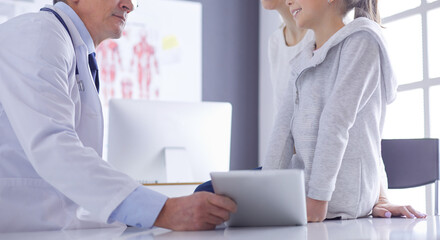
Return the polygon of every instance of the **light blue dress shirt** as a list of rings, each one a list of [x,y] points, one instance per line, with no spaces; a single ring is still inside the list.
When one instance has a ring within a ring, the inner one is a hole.
[[[67,15],[71,19],[79,33],[82,39],[86,45],[88,49],[88,54],[95,52],[95,48],[93,40],[91,36],[86,27],[80,18],[72,8],[63,2],[59,2],[54,5],[57,9],[59,9],[60,10]]]
[[[133,191],[111,214],[108,220],[109,223],[116,221],[126,224],[130,226],[135,226],[141,228],[151,228],[167,199],[166,196],[151,190],[145,187],[141,186]],[[70,6],[62,2],[59,2],[53,5],[67,15],[72,21],[80,34],[81,37],[88,49],[88,54],[95,52],[94,42],[86,27],[80,18]]]

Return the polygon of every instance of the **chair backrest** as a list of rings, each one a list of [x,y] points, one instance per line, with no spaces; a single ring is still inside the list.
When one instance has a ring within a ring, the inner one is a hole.
[[[389,189],[407,188],[420,186],[432,183],[439,179],[439,139],[391,139],[389,140],[382,140],[382,155],[388,179],[388,185]]]

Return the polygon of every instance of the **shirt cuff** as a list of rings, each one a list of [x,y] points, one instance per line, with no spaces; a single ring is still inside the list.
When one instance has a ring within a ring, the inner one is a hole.
[[[140,186],[133,191],[112,213],[108,220],[108,224],[117,221],[123,223],[130,226],[134,226],[140,228],[151,228],[164,205],[168,197],[164,195],[149,189],[143,186]]]

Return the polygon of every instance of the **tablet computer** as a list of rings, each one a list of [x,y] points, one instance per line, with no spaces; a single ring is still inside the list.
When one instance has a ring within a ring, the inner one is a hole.
[[[297,169],[288,169],[284,170],[244,170],[225,172],[211,172],[212,183],[215,193],[227,196],[233,199],[237,204],[237,212],[232,214],[226,224],[231,227],[256,226],[282,226],[303,225],[307,224],[306,202],[303,170]]]

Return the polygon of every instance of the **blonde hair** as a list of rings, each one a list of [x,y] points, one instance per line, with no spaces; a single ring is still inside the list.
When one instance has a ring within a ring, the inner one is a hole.
[[[376,22],[380,25],[381,20],[380,19],[380,15],[378,9],[378,0],[342,0],[344,7],[343,12],[344,16],[346,14],[353,9],[355,10],[355,14],[354,18],[363,17],[365,17]]]

